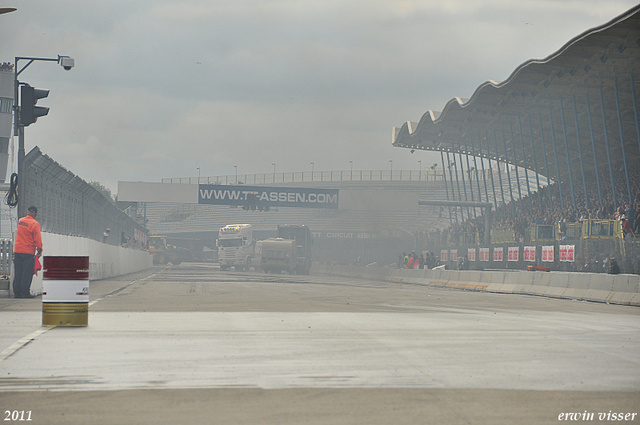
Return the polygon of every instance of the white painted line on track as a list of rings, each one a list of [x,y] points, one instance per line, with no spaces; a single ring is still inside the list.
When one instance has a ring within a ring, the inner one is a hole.
[[[15,342],[0,353],[0,362],[1,362],[8,358],[41,335],[56,327],[56,325],[49,326],[43,326],[43,328],[37,330]],[[89,303],[89,307],[94,305],[94,304],[126,289],[134,284],[151,278],[157,275],[157,272],[144,278],[133,281],[122,287],[108,294]]]
[[[19,340],[4,350],[0,354],[0,362],[4,360],[14,354],[23,347],[25,346],[42,334],[55,327],[56,326],[46,326],[45,328],[39,329],[24,337]]]

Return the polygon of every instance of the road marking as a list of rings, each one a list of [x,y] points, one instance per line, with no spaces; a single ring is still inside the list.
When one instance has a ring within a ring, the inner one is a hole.
[[[13,355],[18,351],[46,332],[56,327],[56,324],[51,326],[43,326],[43,328],[37,330],[17,341],[0,353],[0,362],[1,362]],[[155,276],[157,273],[151,275],[144,278],[133,281],[126,285],[108,294],[89,303],[89,307],[102,300],[120,292],[138,282],[146,280]]]
[[[57,326],[48,326],[37,330],[19,340],[4,350],[0,354],[0,362],[13,355],[19,350],[34,340],[39,336]]]

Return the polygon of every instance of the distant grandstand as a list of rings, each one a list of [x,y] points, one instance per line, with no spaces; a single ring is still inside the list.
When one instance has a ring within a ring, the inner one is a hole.
[[[253,225],[260,239],[275,236],[277,226],[285,224],[306,224],[314,233],[317,261],[350,263],[358,260],[363,263],[375,262],[388,264],[394,262],[398,253],[416,248],[417,237],[421,233],[447,228],[451,222],[449,211],[436,207],[419,207],[417,202],[427,200],[447,200],[452,189],[450,181],[446,186],[441,169],[437,168],[428,172],[408,171],[348,171],[305,173],[292,173],[194,178],[164,178],[162,183],[213,184],[242,184],[290,187],[318,187],[340,190],[340,205],[338,210],[324,210],[286,207],[274,208],[269,211],[247,210],[239,207],[170,203],[146,203],[138,206],[138,215],[146,217],[148,229],[153,233],[178,238],[203,240],[208,248],[215,249],[218,228],[228,224],[248,223]],[[477,175],[465,184],[484,187],[486,179],[492,177],[488,171],[488,176]],[[512,193],[496,194],[498,200],[509,199]],[[471,210],[461,211],[464,216],[480,214]],[[521,180],[520,184],[523,188],[527,183]],[[514,188],[516,180],[512,179]]]

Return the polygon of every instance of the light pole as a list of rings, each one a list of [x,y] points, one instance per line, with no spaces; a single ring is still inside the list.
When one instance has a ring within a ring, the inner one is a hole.
[[[19,190],[18,203],[18,218],[23,217],[25,208],[24,201],[24,196],[19,192],[23,191],[25,181],[25,177],[22,172],[24,158],[25,154],[24,139],[24,126],[20,124],[20,109],[18,105],[18,95],[19,87],[22,83],[19,82],[18,77],[23,71],[35,61],[44,61],[55,62],[61,65],[67,71],[71,70],[75,64],[75,60],[67,56],[61,56],[59,54],[57,58],[18,57],[15,57],[14,90],[14,135],[18,135],[19,140],[18,157],[18,186]],[[29,61],[20,70],[18,65],[20,60],[25,60]]]
[[[422,171],[421,164],[421,160],[418,160],[419,166],[419,181],[421,181],[421,169]]]
[[[274,162],[272,163],[273,169],[273,183],[275,183],[276,173],[276,163]]]
[[[393,177],[393,162],[390,158],[389,162],[390,164],[390,181],[392,181]]]
[[[353,161],[351,160],[349,160],[350,166],[350,180],[353,180]]]
[[[314,177],[314,162],[310,162],[310,163],[312,167],[311,181],[313,181]]]
[[[200,182],[200,175],[201,177],[200,171],[200,167],[197,167],[198,173],[198,185]]]
[[[234,165],[235,171],[235,184],[238,185],[238,180],[237,165]]]

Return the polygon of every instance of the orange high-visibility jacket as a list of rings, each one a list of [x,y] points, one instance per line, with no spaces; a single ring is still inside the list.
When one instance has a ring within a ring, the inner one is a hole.
[[[41,228],[39,223],[31,216],[27,215],[19,220],[18,225],[14,249],[14,253],[22,253],[34,255],[37,248],[42,250]]]

